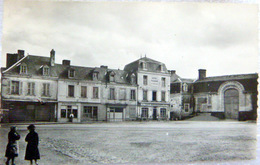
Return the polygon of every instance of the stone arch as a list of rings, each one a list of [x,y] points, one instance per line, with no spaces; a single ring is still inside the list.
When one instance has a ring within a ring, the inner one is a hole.
[[[239,109],[238,111],[244,110],[242,109],[245,105],[245,100],[246,96],[244,90],[245,92],[244,86],[240,83],[236,81],[228,81],[223,83],[222,83],[219,88],[218,91],[220,103],[220,110],[223,112],[225,112],[225,107],[224,103],[225,99],[224,101],[225,91],[226,91],[230,89],[236,89],[238,91],[239,95]]]

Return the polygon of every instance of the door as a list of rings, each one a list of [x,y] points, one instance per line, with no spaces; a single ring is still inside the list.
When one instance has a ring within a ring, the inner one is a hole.
[[[123,121],[124,117],[123,113],[124,109],[123,108],[115,107],[111,107],[110,110],[110,114],[109,115],[110,121]]]
[[[153,120],[157,120],[157,109],[155,107],[153,110]]]
[[[225,91],[224,96],[224,100],[225,114],[225,118],[228,119],[238,119],[239,113],[239,95],[238,90],[234,89],[229,89]]]

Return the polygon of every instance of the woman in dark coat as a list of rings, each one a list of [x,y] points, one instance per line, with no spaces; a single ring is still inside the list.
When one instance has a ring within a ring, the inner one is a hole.
[[[25,140],[27,143],[25,158],[25,160],[30,160],[31,164],[33,164],[33,160],[35,160],[35,164],[37,165],[37,159],[40,159],[40,156],[38,146],[39,140],[37,132],[35,132],[35,126],[32,124],[27,127],[29,131],[29,132],[26,137]]]
[[[6,165],[9,165],[9,161],[12,160],[12,165],[14,165],[14,161],[15,157],[18,157],[18,145],[17,140],[21,139],[20,138],[20,135],[17,133],[16,128],[17,127],[12,126],[11,128],[10,126],[10,132],[8,134],[8,143],[6,149],[5,157],[7,157]]]

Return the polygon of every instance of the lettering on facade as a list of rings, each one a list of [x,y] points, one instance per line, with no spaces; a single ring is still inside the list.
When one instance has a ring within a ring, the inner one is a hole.
[[[157,77],[152,77],[151,80],[151,85],[156,86],[160,85],[159,84],[159,81]]]

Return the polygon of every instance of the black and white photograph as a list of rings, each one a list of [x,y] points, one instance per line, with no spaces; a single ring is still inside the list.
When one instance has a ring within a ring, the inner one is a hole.
[[[225,1],[141,1],[35,0],[3,0],[1,4],[1,29],[0,118],[0,164],[38,165],[126,164],[259,164],[258,120],[259,24],[259,6],[257,2],[243,1],[239,2]]]

